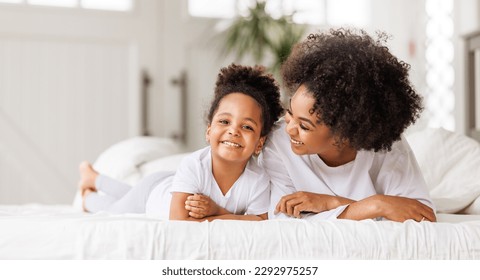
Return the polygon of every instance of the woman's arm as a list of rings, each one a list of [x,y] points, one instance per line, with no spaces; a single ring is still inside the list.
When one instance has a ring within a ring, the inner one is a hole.
[[[420,221],[427,220],[433,222],[437,221],[434,211],[429,207],[414,199],[396,196],[380,195],[375,195],[359,201],[356,201],[346,198],[335,196],[305,192],[298,192],[290,195],[284,196],[276,206],[276,212],[280,212],[290,216],[300,218],[302,212],[319,213],[333,209],[343,205],[348,205],[344,211],[337,218],[344,219],[359,220],[383,217],[389,220],[402,222],[409,219]]]
[[[412,219],[419,222],[425,220],[433,222],[437,221],[433,209],[420,202],[417,200],[409,198],[397,196],[381,195],[375,195],[356,202],[350,203],[348,207],[337,217],[341,219],[347,219],[358,220],[382,217],[393,221],[404,222],[405,220]]]
[[[327,195],[300,191],[302,192],[295,192],[295,193],[283,196],[276,205],[275,210],[275,214],[279,213],[283,213],[289,216],[300,218],[302,213],[308,212],[313,213],[319,213],[330,210],[334,209],[340,206],[349,204],[355,201],[350,199],[337,196]]]
[[[243,220],[258,221],[267,220],[267,213],[263,213],[265,214],[255,215],[242,215],[228,214],[224,215],[210,216],[203,219],[204,220],[212,221],[217,219],[230,220]]]
[[[358,201],[351,204],[340,214],[338,218],[354,219],[356,220],[381,217],[394,221],[402,222],[406,220],[411,219],[418,221],[426,220],[434,222],[436,220],[433,202],[430,198],[427,186],[414,155],[408,143],[402,135],[401,140],[394,143],[391,151],[385,154],[383,160],[379,161],[379,168],[372,180],[378,194]]]

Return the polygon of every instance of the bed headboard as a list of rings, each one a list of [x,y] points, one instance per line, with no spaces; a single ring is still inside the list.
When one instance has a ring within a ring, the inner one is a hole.
[[[480,31],[475,32],[465,36],[465,64],[466,68],[465,75],[465,99],[466,127],[468,136],[480,141],[480,67]]]

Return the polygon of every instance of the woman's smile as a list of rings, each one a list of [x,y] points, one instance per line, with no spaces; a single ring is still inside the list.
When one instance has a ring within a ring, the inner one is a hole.
[[[303,145],[304,143],[300,141],[298,141],[292,138],[290,138],[290,142],[295,145]]]

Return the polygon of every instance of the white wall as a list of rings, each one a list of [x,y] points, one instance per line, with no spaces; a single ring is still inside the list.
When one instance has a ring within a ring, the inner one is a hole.
[[[78,180],[78,165],[81,160],[94,161],[103,150],[115,143],[140,134],[140,91],[139,87],[140,69],[146,69],[154,76],[158,76],[158,65],[162,65],[160,59],[161,45],[154,30],[162,28],[157,22],[159,9],[157,0],[143,0],[130,13],[117,13],[76,9],[0,4],[0,203],[26,203],[30,202],[53,203],[66,203],[72,201]],[[152,104],[159,104],[153,100]]]

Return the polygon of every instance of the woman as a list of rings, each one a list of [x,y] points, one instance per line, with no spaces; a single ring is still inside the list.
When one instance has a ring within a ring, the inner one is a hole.
[[[402,134],[408,126],[415,122],[422,110],[421,99],[408,80],[409,65],[396,59],[383,44],[386,37],[380,34],[380,39],[375,41],[363,31],[357,32],[340,29],[326,33],[310,35],[304,42],[297,44],[282,67],[282,76],[285,87],[293,93],[284,121],[280,121],[278,128],[270,134],[260,160],[270,177],[272,185],[269,218],[312,216],[319,219],[385,219],[402,222],[408,219],[419,221],[436,221],[433,204],[429,196],[427,187],[412,151]]]

